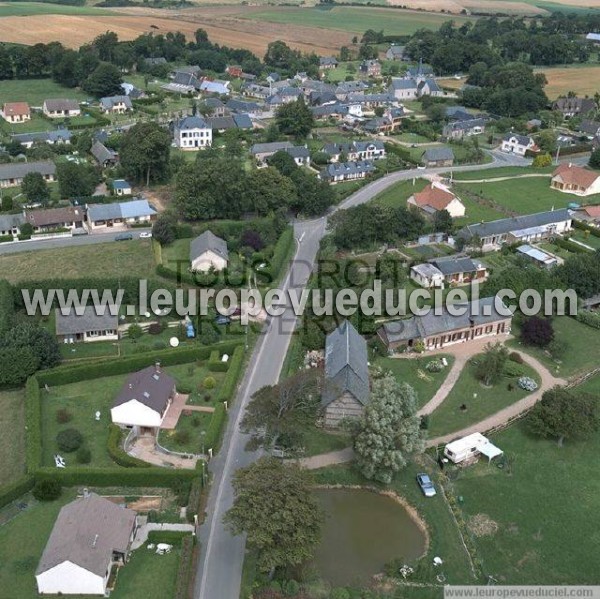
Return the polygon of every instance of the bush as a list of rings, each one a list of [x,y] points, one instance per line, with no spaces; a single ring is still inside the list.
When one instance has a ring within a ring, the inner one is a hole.
[[[77,452],[76,459],[79,464],[89,464],[91,461],[91,452],[89,448],[85,447],[80,447]]]
[[[224,404],[218,404],[214,411],[208,428],[204,438],[204,442],[206,449],[212,448],[214,453],[216,452],[220,443],[222,430],[226,419],[226,413]]]
[[[214,377],[210,376],[207,376],[203,381],[203,387],[208,390],[214,389],[216,385],[216,381]]]
[[[61,486],[58,480],[55,480],[46,478],[37,481],[33,488],[33,496],[39,501],[52,501],[59,498],[62,492]]]
[[[442,362],[440,361],[442,360],[432,360],[425,365],[425,369],[429,372],[434,373],[438,373],[442,371],[444,367]]]
[[[76,429],[70,428],[59,432],[56,437],[57,444],[60,450],[67,453],[71,453],[79,449],[83,442],[83,435]]]
[[[177,392],[184,395],[188,395],[192,393],[192,389],[190,385],[182,383],[177,383],[176,388]]]
[[[584,324],[593,328],[600,329],[600,313],[595,312],[588,310],[579,310],[576,316],[576,320]]]
[[[503,371],[503,375],[510,378],[515,378],[523,375],[523,369],[522,365],[510,360],[504,364]]]
[[[243,345],[238,345],[235,349],[229,361],[229,367],[224,380],[220,386],[217,399],[221,402],[226,401],[230,402],[232,400],[237,387],[239,377],[241,373],[243,364],[245,350]]]
[[[550,319],[534,316],[527,319],[521,326],[521,338],[524,343],[528,345],[533,345],[539,347],[545,347],[550,344],[554,337],[554,332],[551,320]]]
[[[185,430],[177,430],[179,431],[175,431],[175,433],[173,437],[176,443],[180,445],[184,445],[190,442],[190,435],[189,431]]]
[[[521,355],[517,352],[511,352],[508,357],[509,360],[518,364],[522,364],[523,363],[523,359]]]
[[[69,422],[72,420],[73,416],[66,408],[60,408],[56,413],[56,421],[60,424],[64,424]]]
[[[159,322],[154,322],[149,325],[148,329],[148,333],[152,335],[156,335],[160,334],[163,330],[163,325]]]

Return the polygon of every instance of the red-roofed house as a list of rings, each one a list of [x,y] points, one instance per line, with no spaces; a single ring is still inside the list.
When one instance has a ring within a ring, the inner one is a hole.
[[[407,202],[409,206],[414,206],[431,216],[437,212],[446,209],[452,218],[459,218],[465,216],[465,207],[458,197],[453,194],[447,187],[439,183],[432,182],[420,192],[417,192],[408,198]]]
[[[567,193],[585,196],[600,193],[600,174],[585,168],[570,164],[562,164],[554,171],[551,181],[551,188]]]
[[[21,123],[31,120],[31,115],[30,108],[27,102],[12,102],[10,103],[5,103],[2,108],[1,115],[8,123]]]

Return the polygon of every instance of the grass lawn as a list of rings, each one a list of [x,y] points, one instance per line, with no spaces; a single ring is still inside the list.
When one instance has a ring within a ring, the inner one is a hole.
[[[457,227],[461,227],[469,224],[495,220],[504,218],[507,216],[502,213],[489,206],[480,204],[465,194],[461,194],[460,187],[459,185],[455,185],[453,190],[458,196],[465,207],[465,217],[454,219],[454,222]]]
[[[488,388],[483,386],[474,376],[475,366],[470,361],[464,368],[452,390],[442,403],[430,416],[428,433],[431,438],[454,432],[478,422],[523,398],[530,393],[519,388],[516,384],[517,378],[502,377],[498,383]],[[536,371],[527,365],[521,365],[523,375],[532,377],[539,383],[540,379]],[[463,411],[459,408],[462,404],[466,404],[467,410]],[[511,383],[514,388],[510,392],[507,387]]]
[[[524,167],[511,166],[486,169],[483,171],[469,171],[457,173],[453,178],[456,183],[463,181],[468,181],[504,177],[513,177],[525,174],[540,173],[546,173],[550,174],[555,170],[556,166],[547,167],[535,168],[530,166]]]
[[[28,79],[26,80],[3,80],[0,89],[0,104],[7,102],[25,101],[34,106],[41,106],[45,99],[66,98],[82,101],[88,99],[89,95],[75,88],[68,88],[56,83],[50,79]],[[36,4],[35,3],[18,3],[25,6],[47,7],[52,11],[67,9],[71,9],[80,10],[80,7],[71,7],[64,5],[62,6],[50,4]],[[10,4],[0,5],[0,11],[18,4],[11,2]]]
[[[4,255],[0,263],[0,278],[4,278],[13,283],[26,280],[77,278],[90,276],[99,277],[114,277],[119,273],[123,276],[130,276],[142,278],[150,278],[154,276],[155,263],[149,240],[135,240],[118,243],[108,243],[100,245],[87,245],[47,249]]]
[[[24,394],[23,390],[0,392],[0,486],[11,483],[25,473],[25,432],[24,409]]]
[[[304,440],[304,450],[303,456],[311,456],[340,450],[350,446],[351,442],[350,435],[342,432],[336,433],[329,432],[321,428],[314,426],[305,431]]]
[[[198,362],[182,364],[165,368],[166,372],[176,379],[179,384],[192,389],[191,396],[188,401],[191,404],[211,406],[216,405],[216,400],[219,390],[220,385],[225,377],[225,373],[217,372],[210,372],[204,363]],[[216,383],[214,388],[210,389],[204,388],[203,383],[208,376],[214,378]]]
[[[512,461],[511,471],[501,470],[483,462],[460,471],[460,477],[455,484],[455,492],[463,498],[462,508],[466,518],[485,513],[498,527],[497,532],[488,536],[481,536],[474,539],[486,572],[494,576],[500,584],[598,584],[599,579],[596,548],[600,539],[597,525],[600,508],[600,463],[594,458],[600,451],[600,435],[595,435],[589,440],[565,444],[561,449],[555,442],[535,439],[527,435],[521,423],[493,436],[492,440]]]
[[[572,234],[571,232],[570,237],[579,241],[597,250],[600,250],[600,238],[590,234],[586,235],[586,232],[578,229],[573,229]]]
[[[401,206],[406,207],[406,200],[415,193],[421,191],[427,186],[429,182],[423,179],[416,179],[413,185],[413,180],[402,181],[394,184],[375,197],[374,202],[384,205],[395,207]]]
[[[598,366],[600,362],[600,331],[583,324],[567,316],[553,317],[553,325],[555,333],[555,337],[566,344],[567,350],[558,365],[543,349],[522,345],[518,339],[519,335],[518,327],[513,326],[513,334],[517,339],[509,341],[509,345],[516,347],[532,355],[545,365],[550,371],[561,377],[569,377],[589,371]]]
[[[415,143],[424,144],[431,143],[430,139],[422,135],[416,133],[408,132],[403,132],[395,136],[392,138],[411,144]]]
[[[33,113],[31,119],[25,123],[13,124],[9,123],[3,119],[0,122],[0,132],[7,135],[24,133],[41,132],[51,130],[55,128],[54,124],[45,119],[39,113]],[[0,90],[0,95],[3,93]]]
[[[447,19],[446,15],[379,8],[344,7],[340,6],[331,8],[305,8],[271,7],[267,9],[242,15],[240,17],[254,20],[278,23],[301,24],[306,27],[319,27],[363,34],[366,29],[373,29],[377,31],[384,29],[387,35],[409,35],[422,28],[437,30]],[[461,24],[473,19],[453,15],[453,20]]]
[[[188,453],[197,454],[204,453],[205,449],[203,439],[210,424],[212,417],[212,413],[194,411],[191,415],[181,415],[174,431],[161,431],[159,438],[159,443],[167,449],[183,453]]]
[[[391,371],[398,381],[407,383],[417,392],[417,404],[419,408],[426,404],[435,394],[447,376],[454,361],[454,356],[441,354],[440,355],[420,357],[416,358],[379,358],[375,361],[375,365],[381,367],[382,369]],[[448,362],[448,366],[438,373],[429,373],[425,368],[426,364],[436,359],[440,359],[444,356]]]

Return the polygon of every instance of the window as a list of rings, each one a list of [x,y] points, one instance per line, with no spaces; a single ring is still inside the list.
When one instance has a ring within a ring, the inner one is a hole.
[[[490,325],[485,328],[485,333],[488,334],[492,332],[494,326]]]

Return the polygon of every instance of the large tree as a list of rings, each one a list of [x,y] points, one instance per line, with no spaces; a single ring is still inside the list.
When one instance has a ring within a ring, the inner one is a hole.
[[[533,316],[523,322],[521,326],[521,338],[524,343],[528,345],[534,345],[540,347],[546,347],[554,340],[554,331],[552,321],[548,318]]]
[[[291,205],[295,204],[297,199],[295,185],[289,178],[281,175],[277,169],[270,167],[262,169],[256,169],[252,171],[245,177],[244,210],[250,212],[263,216],[282,207],[287,208]]]
[[[287,135],[291,135],[298,139],[303,139],[309,134],[314,125],[314,118],[310,110],[301,96],[297,101],[284,104],[276,110],[276,122],[280,131]]]
[[[475,373],[476,378],[484,384],[488,386],[495,384],[501,377],[508,358],[509,352],[507,348],[499,343],[493,345],[488,343],[482,356],[476,358]]]
[[[109,96],[122,93],[121,85],[123,81],[120,70],[115,65],[108,63],[100,63],[82,84],[82,88],[87,92],[97,97]]]
[[[42,205],[46,205],[50,196],[49,188],[43,176],[39,173],[35,172],[31,172],[26,174],[23,179],[21,190],[30,203],[41,203]]]
[[[599,397],[578,390],[557,386],[545,392],[541,400],[533,408],[527,418],[527,426],[532,433],[538,436],[556,439],[560,447],[567,440],[583,439],[597,433],[600,427]]]
[[[299,565],[312,557],[314,548],[319,541],[323,518],[322,511],[317,500],[311,490],[312,480],[311,474],[295,464],[285,464],[273,458],[262,458],[253,464],[236,472],[233,479],[234,499],[233,507],[225,514],[224,522],[234,534],[247,534],[247,542],[258,552],[258,565],[261,570],[267,572],[276,568]]]
[[[420,427],[420,419],[417,415],[416,395],[412,387],[405,383],[400,383],[388,372],[381,378],[374,381],[372,388],[370,401],[365,410],[364,416],[358,427],[354,442],[357,464],[363,475],[368,479],[389,484],[396,473],[406,466],[410,455],[422,452],[424,448],[423,433]]]
[[[137,181],[145,181],[146,185],[150,185],[150,181],[162,181],[170,174],[169,164],[171,137],[167,130],[152,121],[147,123],[138,123],[128,130],[123,136],[120,148],[120,163],[127,176]]]
[[[57,165],[57,176],[60,194],[61,198],[75,198],[91,196],[98,181],[98,176],[95,170],[91,165],[83,164],[78,164],[71,162],[62,162]]]

